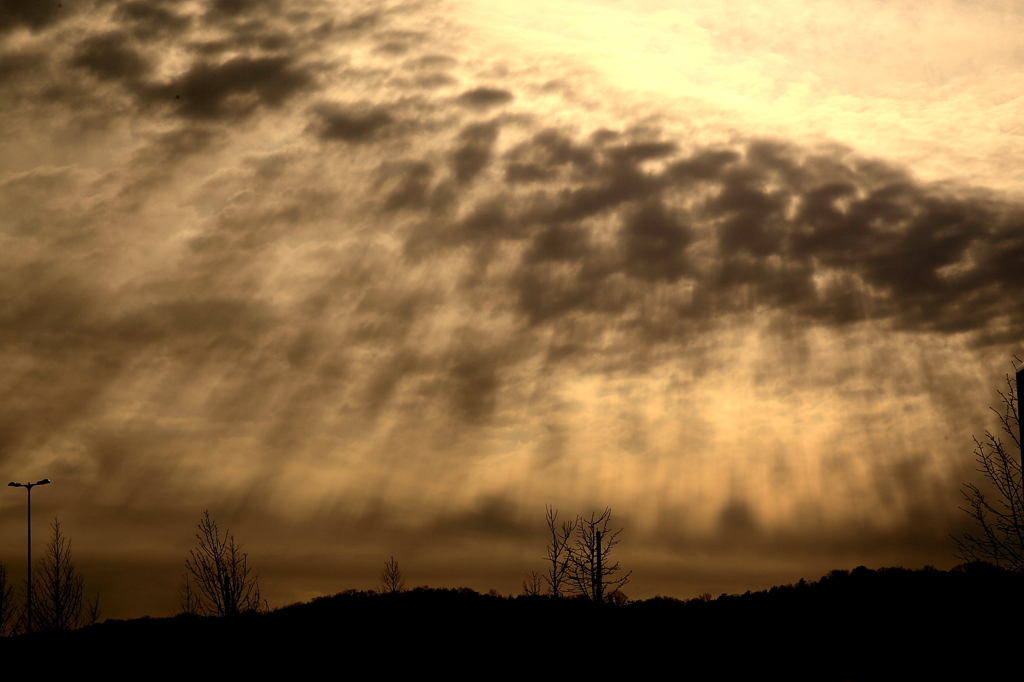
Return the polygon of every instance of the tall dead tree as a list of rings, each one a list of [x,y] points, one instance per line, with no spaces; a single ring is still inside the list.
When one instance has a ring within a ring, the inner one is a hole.
[[[575,546],[571,548],[568,576],[575,589],[596,604],[603,604],[606,599],[606,594],[619,589],[628,583],[632,570],[619,578],[612,577],[621,570],[618,562],[611,563],[610,556],[613,549],[619,542],[618,537],[622,529],[611,533],[609,529],[611,514],[611,508],[607,508],[599,516],[593,511],[590,518],[577,517],[578,534]]]
[[[267,604],[261,599],[258,578],[247,564],[247,553],[241,551],[241,545],[236,543],[229,530],[222,537],[215,521],[211,519],[207,510],[198,525],[200,532],[196,534],[199,544],[189,552],[189,557],[186,561],[186,581],[182,593],[184,608],[202,615],[221,616],[234,616],[245,612],[264,610]]]
[[[546,560],[551,564],[547,572],[543,577],[548,586],[548,592],[551,597],[558,598],[564,596],[566,583],[569,579],[571,563],[571,542],[575,531],[578,525],[578,519],[571,521],[564,521],[559,528],[557,524],[558,510],[546,504],[546,520],[551,537],[547,550]]]

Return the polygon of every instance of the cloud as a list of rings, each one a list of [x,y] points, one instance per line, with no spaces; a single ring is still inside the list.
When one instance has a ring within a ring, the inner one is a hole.
[[[145,93],[144,102],[173,104],[175,111],[183,117],[200,120],[209,119],[241,118],[252,114],[260,106],[278,106],[309,84],[310,76],[294,66],[293,59],[286,57],[236,57],[220,64],[196,63],[188,71],[164,85],[156,87]]]
[[[1024,209],[1013,197],[953,183],[925,183],[899,163],[865,157],[846,147],[718,131],[654,107],[635,107],[577,74],[503,61],[441,21],[434,6],[385,3],[350,11],[346,4],[231,2],[197,4],[120,2],[64,19],[13,8],[18,39],[0,43],[0,81],[9,96],[0,169],[0,363],[10,371],[0,393],[0,459],[13,471],[53,470],[76,485],[65,507],[77,514],[191,518],[214,504],[264,529],[265,538],[298,543],[312,527],[358,525],[346,536],[360,552],[390,555],[389,541],[438,565],[469,536],[499,552],[532,557],[530,510],[550,500],[580,512],[614,503],[645,552],[732,551],[746,541],[781,556],[836,536],[840,553],[876,540],[888,548],[926,527],[932,553],[944,537],[921,517],[947,519],[964,466],[954,464],[952,436],[984,412],[983,377],[1024,333]]]
[[[409,162],[404,164],[396,175],[399,179],[396,187],[387,193],[384,203],[386,210],[396,210],[405,208],[412,209],[424,208],[428,203],[430,183],[433,176],[433,168],[425,162]]]
[[[280,11],[281,3],[264,0],[212,0],[207,10],[207,16],[222,18],[233,18],[256,13],[264,13],[269,11],[276,13]]]
[[[15,0],[0,0],[0,33],[8,32],[23,27],[33,31],[39,31],[65,19],[76,10],[69,2],[67,8],[63,3],[47,1],[41,2],[26,3]]]
[[[458,98],[459,103],[469,107],[480,109],[485,109],[511,102],[515,98],[510,91],[494,88],[480,87],[463,92]]]
[[[318,112],[321,119],[318,134],[321,139],[328,140],[338,140],[353,143],[363,142],[372,138],[378,131],[392,123],[393,119],[386,111],[378,109],[361,112],[348,112],[329,106],[323,106]]]
[[[686,247],[694,240],[690,229],[660,203],[652,202],[638,208],[637,212],[625,220],[621,233],[622,249],[627,260],[626,271],[634,276],[642,279],[676,281],[685,274],[688,268],[685,258]]]
[[[491,160],[493,146],[498,136],[499,124],[494,121],[484,123],[475,123],[464,128],[459,134],[460,146],[451,153],[451,162],[456,179],[460,182],[468,182],[477,176]]]
[[[115,32],[88,38],[77,46],[76,53],[72,61],[73,65],[85,68],[91,72],[98,78],[105,80],[119,80],[135,82],[150,73],[151,67],[140,53],[131,47],[125,34]]]
[[[182,15],[158,3],[146,1],[120,2],[115,12],[115,17],[125,23],[128,29],[139,39],[150,39],[158,37],[169,37],[182,34],[192,25],[193,17],[186,15]]]

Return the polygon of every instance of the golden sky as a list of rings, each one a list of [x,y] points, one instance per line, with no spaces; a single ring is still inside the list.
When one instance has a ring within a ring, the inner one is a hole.
[[[974,477],[971,436],[994,426],[988,412],[1024,336],[1024,56],[1024,10],[1012,2],[377,2],[218,0],[4,2],[0,6],[0,459],[9,480],[54,480],[34,497],[37,538],[58,515],[91,589],[103,589],[106,616],[163,615],[175,609],[177,581],[203,509],[244,542],[273,606],[374,583],[385,559],[396,556],[411,583],[517,592],[525,570],[543,570],[545,503],[570,516],[610,506],[623,532],[618,558],[633,572],[630,597],[757,589],[856,565],[953,566],[956,536],[966,529],[959,488]],[[0,556],[16,577],[24,559],[24,496],[11,489],[0,501]]]

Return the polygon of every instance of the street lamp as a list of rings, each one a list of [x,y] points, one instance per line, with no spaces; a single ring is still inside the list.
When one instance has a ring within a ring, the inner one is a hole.
[[[9,482],[8,487],[23,487],[27,489],[28,493],[28,531],[27,536],[28,540],[27,565],[28,571],[27,576],[27,632],[32,633],[32,572],[31,549],[31,489],[35,486],[49,484],[50,479],[44,479],[33,483],[25,483]]]
[[[1016,370],[1016,388],[1018,407],[1018,416],[1020,412],[1020,406],[1021,392],[1024,387],[1024,364]],[[1022,462],[1024,462],[1024,433],[1021,432],[1020,422],[1018,418],[1018,441],[1020,442],[1020,446]]]

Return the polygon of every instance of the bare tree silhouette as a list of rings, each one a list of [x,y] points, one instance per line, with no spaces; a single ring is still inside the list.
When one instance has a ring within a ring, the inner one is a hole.
[[[565,586],[569,578],[569,573],[571,562],[571,549],[570,545],[573,535],[579,524],[579,519],[563,522],[559,528],[557,524],[558,510],[546,504],[546,521],[551,537],[547,550],[546,560],[551,564],[543,578],[547,584],[550,596],[557,598],[564,596]]]
[[[984,440],[973,438],[976,446],[974,452],[981,473],[994,490],[994,500],[975,484],[965,484],[964,496],[968,506],[962,509],[973,519],[980,531],[979,535],[965,534],[958,542],[957,557],[967,561],[987,560],[1013,571],[1024,571],[1024,480],[1022,476],[1022,463],[1016,453],[1011,453],[1006,443],[993,433],[986,431]],[[1017,375],[1017,381],[1006,375],[1007,391],[998,393],[1002,401],[1001,409],[992,408],[1000,420],[1001,429],[1021,452],[1018,384],[1022,375],[1021,359],[1015,356],[1013,365]]]
[[[51,526],[53,533],[50,541],[35,571],[33,590],[35,626],[44,631],[67,630],[75,629],[82,624],[83,602],[83,579],[77,569],[72,557],[70,540],[61,532],[60,523],[56,518]]]
[[[577,591],[596,604],[606,603],[606,592],[617,591],[628,583],[632,571],[614,580],[610,578],[620,570],[619,563],[610,564],[610,556],[613,549],[619,542],[618,537],[622,530],[609,532],[611,509],[607,507],[600,516],[593,512],[590,518],[579,517],[577,521],[578,527],[578,535],[575,546],[571,548],[568,576]]]
[[[179,613],[193,615],[201,615],[201,611],[199,599],[199,595],[196,591],[194,582],[190,579],[189,573],[182,574],[182,580],[178,587],[179,597]]]
[[[380,585],[382,593],[399,593],[405,591],[405,583],[403,574],[396,561],[392,555],[389,561],[385,562],[385,566],[380,575]]]
[[[543,577],[535,571],[531,571],[527,573],[522,585],[524,596],[538,596],[542,595],[542,585]]]
[[[0,561],[0,636],[6,636],[10,630],[14,622],[14,617],[17,610],[13,595],[13,587],[10,583],[8,578],[6,566]]]
[[[200,533],[195,534],[200,543],[190,551],[185,563],[187,572],[184,577],[184,585],[178,590],[183,596],[183,610],[201,615],[224,616],[234,616],[244,612],[266,610],[266,602],[261,599],[257,575],[253,575],[247,561],[248,556],[235,541],[229,530],[222,537],[215,522],[206,510],[198,525]]]
[[[86,601],[84,621],[84,625],[92,625],[98,623],[102,611],[100,605],[100,593],[98,590],[95,594],[94,598]]]

